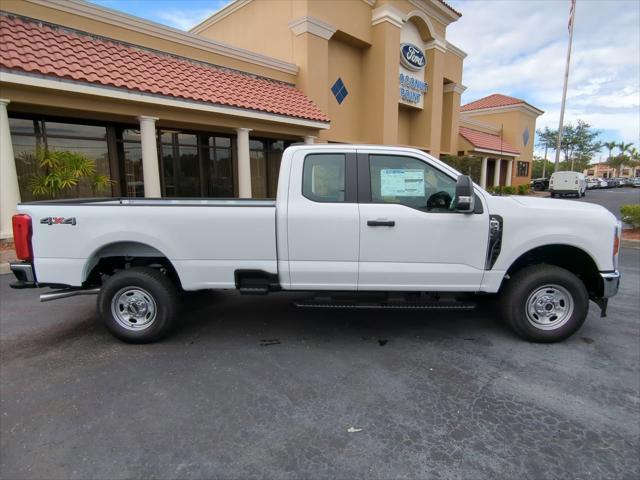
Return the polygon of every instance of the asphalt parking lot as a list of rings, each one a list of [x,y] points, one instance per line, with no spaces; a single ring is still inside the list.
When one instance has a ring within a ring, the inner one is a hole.
[[[624,188],[600,189],[587,190],[585,197],[578,199],[568,197],[566,198],[584,202],[595,203],[603,206],[616,215],[617,218],[620,219],[620,206],[628,204],[640,204],[640,188],[622,187]]]
[[[637,478],[640,474],[640,295],[640,249],[622,249],[623,286],[603,320],[594,304],[582,329],[565,343],[544,345],[526,343],[513,336],[486,306],[471,313],[365,312],[301,310],[291,306],[292,294],[242,298],[233,292],[191,296],[182,313],[180,326],[169,340],[146,346],[126,345],[109,336],[98,323],[93,298],[81,297],[43,304],[37,302],[38,291],[8,289],[10,276],[0,276],[0,408],[0,476],[4,479],[31,478],[314,478]]]

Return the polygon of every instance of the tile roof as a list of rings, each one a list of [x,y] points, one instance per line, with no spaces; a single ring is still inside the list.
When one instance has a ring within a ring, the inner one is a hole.
[[[443,0],[440,0],[438,1],[461,18],[462,14],[462,13],[453,8],[453,7]]]
[[[477,148],[486,150],[490,150],[498,152],[503,152],[507,154],[513,154],[518,155],[521,153],[518,150],[505,141],[501,139],[499,135],[487,133],[465,127],[459,127],[459,131],[460,135]]]
[[[0,15],[0,68],[20,71],[183,99],[245,109],[310,120],[328,122],[328,117],[307,96],[290,84],[238,72],[183,58],[156,52],[60,27],[11,16]]]
[[[512,105],[527,104],[524,100],[500,94],[493,94],[461,106],[460,111],[467,111],[506,106]]]

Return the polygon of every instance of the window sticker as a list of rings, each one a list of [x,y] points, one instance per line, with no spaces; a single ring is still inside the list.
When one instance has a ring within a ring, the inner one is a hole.
[[[417,197],[424,196],[425,192],[424,179],[424,169],[382,169],[380,173],[381,187],[381,197]]]

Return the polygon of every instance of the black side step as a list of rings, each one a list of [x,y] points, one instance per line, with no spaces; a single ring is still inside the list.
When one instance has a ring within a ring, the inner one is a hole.
[[[294,302],[295,307],[306,308],[347,309],[382,309],[427,310],[471,310],[476,308],[477,304],[473,302],[452,301],[448,300],[444,301],[404,302],[389,301],[373,302],[365,302],[338,300],[308,299]]]

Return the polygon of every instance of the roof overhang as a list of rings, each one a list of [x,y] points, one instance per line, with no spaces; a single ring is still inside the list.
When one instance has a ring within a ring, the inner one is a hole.
[[[494,155],[503,156],[513,157],[514,158],[520,155],[520,153],[516,153],[503,151],[489,150],[491,149],[475,148],[475,145],[472,151],[475,152],[482,153],[486,153]]]
[[[86,18],[142,33],[154,37],[184,45],[249,63],[273,69],[292,75],[298,75],[298,66],[288,62],[200,36],[191,32],[187,32],[150,21],[115,10],[80,0],[22,0],[28,2]]]
[[[496,107],[481,108],[472,110],[461,110],[460,114],[464,116],[470,116],[483,115],[487,113],[501,113],[513,111],[523,113],[530,116],[537,117],[543,114],[545,112],[526,103],[520,103],[518,104],[508,105]]]
[[[43,75],[38,75],[2,70],[0,74],[0,83],[39,88],[55,91],[89,95],[99,97],[148,104],[226,115],[242,118],[272,122],[316,129],[326,129],[330,128],[330,123],[291,117],[259,111],[219,105],[214,104],[134,91],[112,87],[99,86],[88,83],[56,78]]]
[[[457,20],[462,16],[447,6],[442,2],[438,0],[408,0],[413,6],[427,14],[446,26]]]

